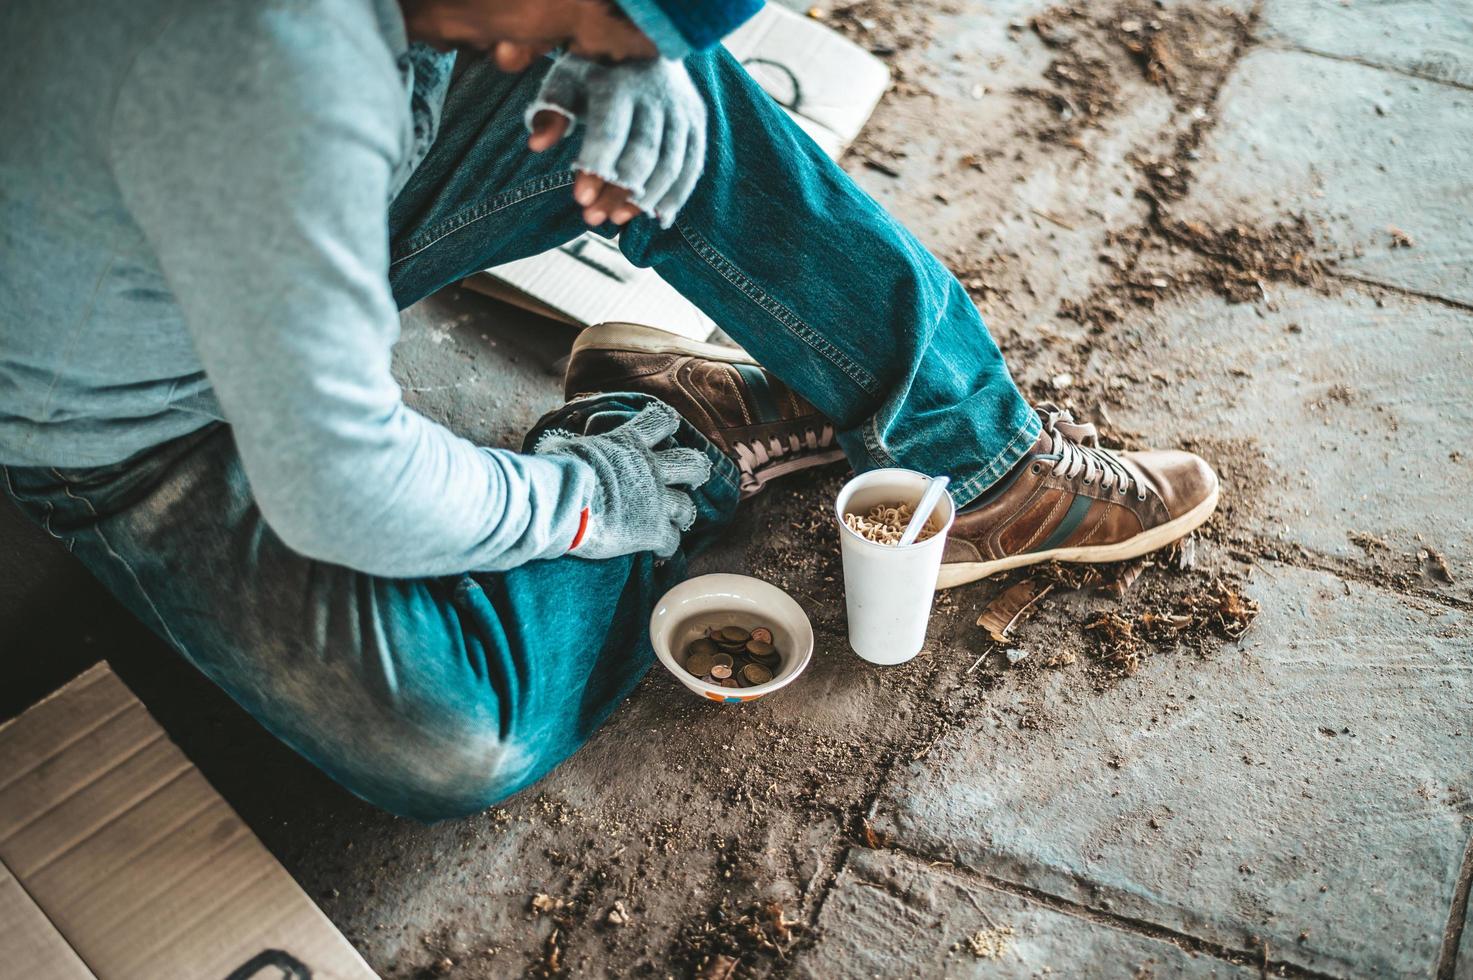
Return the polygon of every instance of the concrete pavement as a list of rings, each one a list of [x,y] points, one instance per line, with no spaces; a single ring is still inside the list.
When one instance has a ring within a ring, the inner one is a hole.
[[[1473,977],[1468,898],[1473,866],[1473,459],[1473,274],[1473,177],[1473,8],[1465,0],[1116,3],[1066,9],[1035,0],[887,4],[824,5],[828,20],[888,57],[900,77],[845,166],[963,276],[1026,389],[1098,419],[1121,444],[1192,445],[1221,470],[1224,510],[1199,538],[1194,568],[1152,564],[1123,598],[1059,588],[1009,642],[1029,655],[1013,667],[974,620],[1014,575],[940,597],[927,654],[902,668],[868,668],[847,652],[835,544],[823,510],[843,475],[836,470],[787,481],[754,500],[702,570],[745,570],[785,585],[813,617],[819,643],[810,673],[781,695],[738,709],[701,703],[655,672],[587,748],[541,785],[486,815],[427,829],[372,812],[273,742],[22,527],[2,531],[35,573],[4,580],[8,712],[98,655],[110,658],[189,754],[374,965],[388,977],[568,975]],[[482,441],[508,445],[559,397],[554,365],[569,343],[565,331],[453,289],[409,311],[397,368],[413,403]],[[1258,621],[1235,643],[1204,627],[1179,644],[1114,640],[1083,625],[1106,611],[1135,622],[1205,595],[1216,583],[1261,605]]]

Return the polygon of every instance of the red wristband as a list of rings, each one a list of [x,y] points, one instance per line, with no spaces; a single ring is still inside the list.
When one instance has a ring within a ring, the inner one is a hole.
[[[583,541],[590,521],[590,513],[589,508],[585,507],[581,512],[579,525],[573,541],[568,550],[571,551],[576,549]]]

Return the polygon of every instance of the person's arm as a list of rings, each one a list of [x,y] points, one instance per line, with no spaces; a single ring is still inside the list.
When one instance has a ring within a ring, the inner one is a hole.
[[[366,18],[345,18],[335,5],[229,4],[191,10],[139,58],[119,95],[108,143],[122,196],[157,254],[232,431],[255,499],[266,522],[290,547],[310,557],[377,574],[406,577],[502,569],[569,551],[592,496],[593,472],[575,457],[526,455],[477,447],[405,406],[390,370],[390,352],[400,325],[389,286],[387,212],[393,166],[409,133],[391,54]]]

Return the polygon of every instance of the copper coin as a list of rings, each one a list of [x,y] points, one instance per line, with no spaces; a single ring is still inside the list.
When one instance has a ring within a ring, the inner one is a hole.
[[[729,671],[734,670],[735,664],[734,658],[728,653],[722,652],[716,654],[713,659],[713,667],[720,666],[724,667]]]
[[[719,651],[716,644],[708,638],[703,637],[692,641],[687,648],[688,654],[703,653],[713,656]]]
[[[740,689],[742,685],[734,678],[728,678],[718,682],[719,686],[725,688]]]
[[[767,657],[772,656],[775,652],[775,647],[770,643],[759,640],[755,638],[749,640],[745,646],[746,652],[752,656],[757,657]]]
[[[712,667],[710,672],[711,676],[719,680],[724,680],[730,678],[733,672],[733,666],[720,663],[715,663]]]
[[[768,629],[764,627],[757,627],[751,631],[750,638],[755,641],[770,644],[774,642],[772,632]]]
[[[738,626],[729,626],[723,628],[716,634],[715,638],[724,644],[745,644],[750,638],[750,632]]]
[[[709,674],[715,664],[717,655],[696,651],[690,653],[685,662],[685,668],[690,673],[698,677],[703,677]]]
[[[770,682],[773,678],[773,671],[759,664],[753,663],[743,668],[741,676],[743,682],[750,686],[756,686]]]

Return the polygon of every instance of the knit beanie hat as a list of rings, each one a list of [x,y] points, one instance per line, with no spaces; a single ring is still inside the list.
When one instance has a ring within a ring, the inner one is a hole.
[[[663,57],[679,59],[693,52],[710,48],[756,13],[763,5],[764,0],[614,0],[636,26],[654,42]]]

